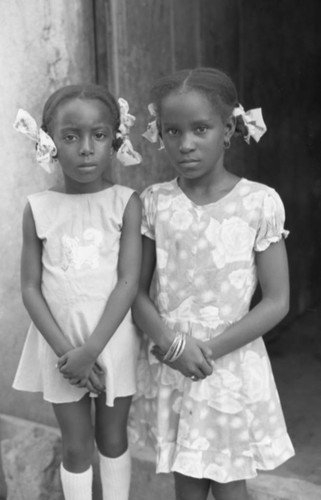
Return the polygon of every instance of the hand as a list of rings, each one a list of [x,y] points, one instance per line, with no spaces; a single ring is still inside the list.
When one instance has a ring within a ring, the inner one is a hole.
[[[165,362],[168,366],[181,372],[185,377],[195,377],[195,380],[204,379],[213,372],[213,364],[211,358],[212,352],[210,348],[202,341],[186,335],[186,345],[180,357],[175,362]],[[164,362],[162,358],[164,354],[156,344],[151,351],[159,361]]]
[[[90,354],[86,349],[84,345],[73,349],[69,351],[59,358],[57,365],[59,370],[63,377],[69,380],[72,385],[76,385],[79,387],[86,387],[86,385],[96,360],[92,358]]]
[[[98,395],[102,392],[106,391],[105,390],[105,375],[104,371],[96,361],[88,378],[86,386],[89,391]]]

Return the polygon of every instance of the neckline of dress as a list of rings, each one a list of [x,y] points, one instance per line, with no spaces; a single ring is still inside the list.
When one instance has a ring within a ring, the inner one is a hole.
[[[99,191],[88,193],[68,193],[57,191],[56,191],[49,189],[46,192],[64,196],[72,197],[76,197],[81,196],[79,197],[88,196],[92,196],[101,194],[112,189],[117,185],[115,184],[112,185],[103,189]]]
[[[230,191],[217,200],[215,201],[203,204],[198,204],[191,199],[186,194],[179,185],[178,181],[178,177],[174,178],[176,188],[191,204],[197,208],[202,208],[207,207],[221,203],[221,202],[226,200],[229,196],[233,194],[234,192],[239,186],[241,184],[246,180],[243,176],[238,181],[233,187]]]

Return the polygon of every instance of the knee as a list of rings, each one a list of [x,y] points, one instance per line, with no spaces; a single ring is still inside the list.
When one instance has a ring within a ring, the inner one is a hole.
[[[99,433],[96,433],[96,441],[99,452],[103,455],[111,458],[115,458],[123,454],[128,448],[127,432],[109,433],[104,432],[103,434]]]
[[[63,442],[62,448],[63,452],[63,462],[67,469],[74,472],[78,472],[83,469],[86,470],[91,465],[93,457],[94,449],[94,440],[89,438],[85,438],[80,440],[74,441],[66,440],[68,441]]]
[[[210,486],[210,480],[203,478],[199,479],[183,475],[175,472],[174,474],[175,486],[175,490],[176,500],[205,500],[208,498],[208,494]]]
[[[237,481],[233,481],[228,483],[220,483],[212,482],[211,488],[214,497],[218,500],[248,500],[248,496],[247,492],[246,481],[242,480]]]

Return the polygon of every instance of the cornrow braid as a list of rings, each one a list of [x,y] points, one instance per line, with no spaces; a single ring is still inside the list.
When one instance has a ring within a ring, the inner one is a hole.
[[[119,130],[120,122],[120,112],[118,104],[116,100],[106,87],[99,85],[89,84],[87,85],[70,85],[62,87],[53,93],[47,100],[44,106],[42,118],[42,123],[41,128],[45,131],[50,134],[50,127],[53,119],[58,108],[63,102],[74,99],[95,100],[93,99],[99,100],[105,104],[109,110],[113,121],[112,126],[115,133]],[[113,142],[113,148],[117,151],[121,145],[121,140],[115,138]]]
[[[155,82],[151,90],[151,101],[154,105],[160,120],[161,120],[161,107],[163,99],[171,93],[182,93],[194,90],[203,93],[212,104],[220,115],[224,121],[230,116],[234,109],[238,104],[238,99],[236,87],[229,76],[219,69],[203,67],[199,67],[191,70],[181,70],[162,78]],[[239,132],[243,133],[244,125],[241,120],[236,120],[236,125],[239,129]]]

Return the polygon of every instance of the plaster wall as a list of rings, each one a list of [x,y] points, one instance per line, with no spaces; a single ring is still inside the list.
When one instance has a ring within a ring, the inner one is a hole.
[[[0,185],[0,244],[1,248],[0,275],[0,412],[17,416],[48,424],[54,423],[50,404],[43,402],[41,396],[14,391],[11,386],[29,323],[29,319],[21,302],[19,277],[21,236],[21,221],[27,195],[41,190],[53,184],[55,180],[39,168],[34,159],[34,146],[31,141],[14,131],[12,127],[18,108],[23,108],[29,111],[40,125],[42,107],[48,96],[59,87],[66,84],[81,82],[93,82],[95,77],[92,4],[92,0],[0,0],[1,23],[0,38],[0,142],[0,165],[2,181]]]

